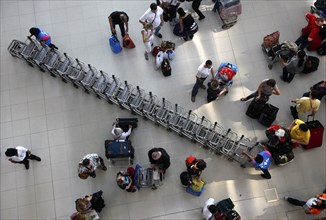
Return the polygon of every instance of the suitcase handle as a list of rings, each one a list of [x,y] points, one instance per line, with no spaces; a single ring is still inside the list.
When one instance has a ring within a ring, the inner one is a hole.
[[[314,119],[314,115],[308,115],[307,118],[306,122],[309,122],[309,117],[312,117],[312,121],[316,120]]]

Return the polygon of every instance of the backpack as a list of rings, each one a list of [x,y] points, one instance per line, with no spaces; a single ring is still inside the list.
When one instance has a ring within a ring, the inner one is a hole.
[[[170,41],[165,41],[163,40],[161,44],[161,47],[163,51],[170,50],[175,50],[175,43],[174,43]]]
[[[117,54],[118,52],[119,54],[122,50],[122,48],[118,39],[116,36],[117,35],[112,35],[109,39],[109,44],[111,48],[112,51]]]
[[[263,44],[266,49],[267,49],[271,48],[277,44],[278,44],[280,35],[280,32],[278,31],[274,32],[273,33],[268,35],[263,38]]]
[[[152,51],[152,54],[155,58],[159,52],[162,51],[163,51],[161,47],[159,46],[155,46]]]
[[[233,78],[236,74],[236,72],[232,69],[228,67],[222,67],[219,72],[218,74],[219,78],[221,78],[223,81],[228,82],[233,79]]]
[[[124,48],[128,48],[132,49],[130,48],[135,48],[135,44],[134,43],[131,39],[129,35],[130,34],[125,34],[125,36],[123,38],[123,46]]]
[[[172,50],[167,50],[163,53],[165,54],[163,55],[165,59],[172,60],[175,58],[175,52]]]
[[[304,65],[304,69],[303,69],[302,73],[306,73],[307,74],[313,72],[317,70],[319,66],[319,58],[312,56],[308,56],[308,57]]]
[[[190,186],[192,183],[191,176],[187,173],[189,172],[185,171],[181,173],[180,176],[180,180],[183,186]]]
[[[185,161],[186,166],[187,168],[191,166],[191,165],[195,163],[196,159],[196,157],[192,155],[191,155],[187,157]]]
[[[161,66],[161,69],[164,76],[170,76],[171,74],[171,67],[168,59],[163,59]]]

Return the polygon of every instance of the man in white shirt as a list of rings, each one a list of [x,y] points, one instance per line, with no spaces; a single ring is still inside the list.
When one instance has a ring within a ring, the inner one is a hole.
[[[199,88],[206,89],[206,86],[204,85],[203,84],[205,80],[209,75],[210,73],[212,76],[212,80],[216,80],[214,76],[214,70],[212,66],[212,62],[211,60],[207,60],[206,62],[202,64],[198,67],[198,71],[196,75],[196,82],[192,90],[192,94],[191,99],[192,102],[195,102],[195,98],[198,92],[198,90]]]
[[[93,177],[94,179],[96,176],[95,172],[97,168],[98,167],[99,167],[104,171],[108,170],[104,163],[104,161],[99,155],[94,153],[95,154],[88,154],[82,158],[83,159],[79,162],[78,175],[80,178],[85,179],[89,176]]]
[[[160,33],[159,32],[161,28],[161,25],[162,27],[164,22],[163,19],[163,9],[155,4],[156,3],[152,3],[150,6],[150,8],[140,17],[139,22],[143,24],[144,26],[147,22],[148,23],[153,25],[153,29],[155,29],[155,35],[160,38],[162,38],[162,34]]]
[[[29,169],[29,159],[32,160],[41,161],[41,158],[30,153],[32,152],[26,148],[21,146],[17,146],[16,148],[8,148],[5,153],[6,156],[9,157],[9,161],[13,163],[17,163],[24,164],[26,169]]]
[[[214,215],[218,210],[216,206],[214,204],[214,200],[213,198],[209,198],[205,203],[204,207],[203,208],[203,219],[208,220],[212,220],[214,219]]]

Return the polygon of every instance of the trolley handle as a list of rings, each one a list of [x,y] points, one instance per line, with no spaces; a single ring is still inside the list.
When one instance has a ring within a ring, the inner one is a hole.
[[[226,134],[221,137],[225,138],[231,131],[231,129],[229,128],[226,133]]]

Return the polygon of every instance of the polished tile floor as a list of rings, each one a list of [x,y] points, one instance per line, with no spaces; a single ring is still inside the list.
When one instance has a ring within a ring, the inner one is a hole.
[[[203,116],[248,137],[264,138],[264,127],[244,114],[248,104],[240,102],[240,98],[255,90],[261,80],[267,78],[275,78],[281,90],[281,97],[272,96],[270,102],[280,108],[276,122],[286,126],[291,122],[290,99],[299,97],[315,83],[325,78],[325,57],[321,57],[319,70],[308,75],[297,75],[291,84],[280,81],[281,66],[277,64],[270,71],[260,48],[262,37],[278,29],[281,33],[281,40],[295,41],[306,22],[304,17],[313,1],[286,1],[250,0],[242,1],[243,11],[237,24],[229,30],[222,30],[219,16],[211,11],[213,4],[210,0],[203,0],[201,8],[207,19],[198,22],[199,30],[192,41],[186,42],[172,34],[172,28],[167,22],[162,29],[163,38],[176,42],[176,58],[172,62],[172,76],[164,78],[161,72],[154,69],[154,58],[145,61],[138,19],[152,2],[147,0],[73,1],[1,1],[1,76],[1,219],[66,219],[75,211],[74,200],[98,190],[103,190],[106,206],[100,214],[101,219],[201,219],[201,208],[206,198],[213,197],[216,201],[229,197],[234,201],[236,209],[244,219],[310,219],[300,207],[291,206],[282,199],[286,194],[305,200],[325,189],[325,144],[320,148],[308,151],[295,148],[295,160],[284,167],[271,167],[272,180],[260,179],[259,172],[251,168],[242,169],[237,162],[230,162],[211,153],[186,139],[141,119],[131,138],[136,149],[135,162],[148,166],[147,151],[153,147],[164,147],[171,156],[172,165],[168,171],[162,187],[155,191],[144,189],[132,194],[123,191],[115,184],[115,174],[121,167],[110,167],[106,172],[98,171],[95,179],[80,180],[77,176],[77,164],[85,154],[96,152],[104,157],[103,140],[110,138],[111,125],[116,117],[131,117],[129,112],[75,89],[70,85],[28,66],[21,60],[10,57],[7,48],[13,39],[24,41],[30,27],[37,25],[51,34],[53,41],[61,51],[129,82],[181,106],[186,110],[192,109],[199,117]],[[191,103],[190,96],[197,67],[207,59],[211,59],[215,68],[223,61],[234,63],[239,66],[239,73],[235,78],[233,87],[227,96],[210,104],[206,103],[205,91],[199,91],[196,102]],[[125,49],[118,55],[113,54],[107,44],[110,33],[107,17],[113,10],[123,10],[130,15],[130,35],[137,46],[132,50]],[[179,175],[184,169],[184,159],[189,153],[205,159],[209,165],[203,176],[207,182],[205,191],[199,198],[185,192],[179,181]],[[31,168],[26,171],[22,165],[11,164],[4,156],[5,149],[20,145],[27,147],[42,158],[42,162],[31,162]],[[276,188],[280,200],[268,203],[263,190]],[[324,99],[316,118],[326,125]],[[190,2],[185,2],[181,6],[192,11]]]

